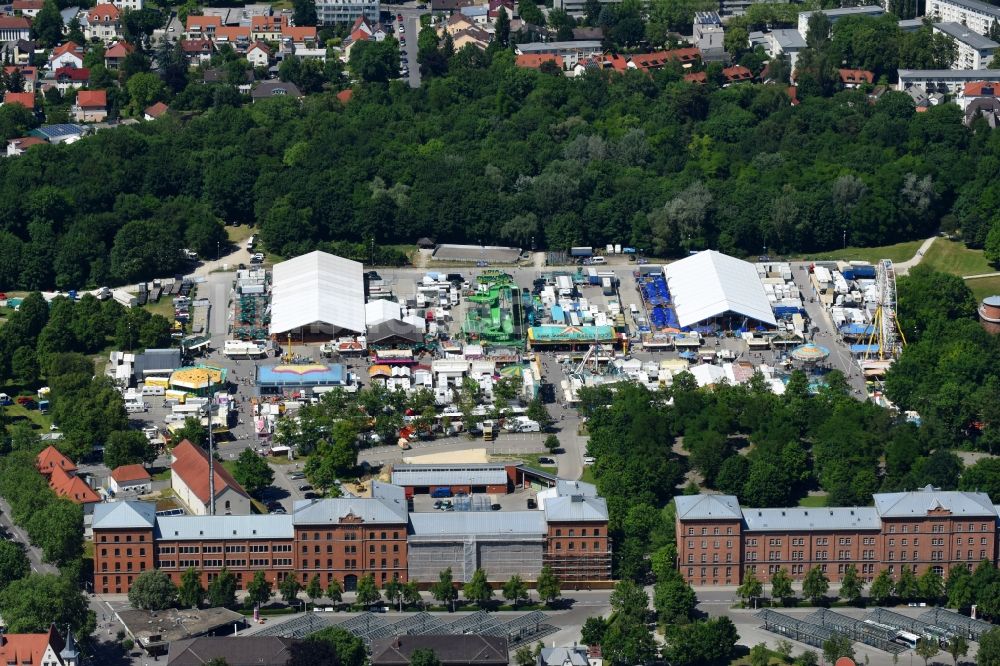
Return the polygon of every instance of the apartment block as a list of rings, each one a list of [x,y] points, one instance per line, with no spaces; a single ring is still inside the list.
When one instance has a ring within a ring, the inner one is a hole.
[[[952,69],[968,70],[980,70],[988,67],[999,44],[991,39],[978,33],[959,23],[949,22],[941,22],[933,24],[933,31],[950,36],[954,40],[956,47],[956,57],[952,65]]]
[[[925,14],[937,21],[958,23],[981,35],[987,35],[992,25],[1000,20],[1000,7],[978,0],[927,0]]]
[[[795,580],[801,580],[809,569],[818,565],[832,582],[840,582],[848,565],[854,563],[862,580],[869,582],[884,569],[895,577],[906,567],[918,576],[929,570],[943,575],[951,567],[959,563],[973,569],[983,558],[997,564],[997,538],[999,510],[985,493],[945,491],[928,486],[916,491],[875,494],[873,507],[793,508],[742,508],[735,496],[721,495],[682,496],[675,498],[677,514],[678,569],[691,585],[739,585],[748,570],[766,583],[782,567]]]

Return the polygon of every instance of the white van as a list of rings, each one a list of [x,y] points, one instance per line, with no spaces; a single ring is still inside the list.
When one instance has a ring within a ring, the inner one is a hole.
[[[161,396],[165,395],[165,390],[166,390],[163,386],[144,384],[141,391],[141,396]]]
[[[144,402],[136,402],[130,401],[125,403],[126,413],[141,413],[147,411],[147,408]]]
[[[606,258],[603,256],[595,256],[591,258],[590,263],[593,265],[602,265],[606,264]]]
[[[257,235],[253,234],[248,238],[246,245],[246,250],[253,250],[257,240]]]

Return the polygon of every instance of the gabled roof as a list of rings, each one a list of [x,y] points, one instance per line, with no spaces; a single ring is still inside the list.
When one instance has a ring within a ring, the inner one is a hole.
[[[208,16],[198,15],[188,15],[185,25],[185,29],[188,33],[192,31],[203,32],[208,28],[213,26],[217,28],[222,26],[222,17],[215,15]]]
[[[89,91],[80,91],[77,95],[77,100],[76,104],[81,108],[101,108],[103,109],[107,107],[107,90],[91,90]]]
[[[117,41],[110,45],[105,52],[105,59],[112,58],[124,58],[135,50],[135,46],[123,41]]]
[[[346,104],[352,99],[353,95],[353,89],[346,89],[337,93],[336,97],[341,104]]]
[[[996,96],[1000,95],[1000,82],[992,81],[977,81],[964,84],[963,96]]]
[[[271,53],[271,49],[263,42],[258,40],[246,50],[248,54],[252,51],[259,50],[268,55],[272,54]]]
[[[7,104],[11,103],[15,104],[19,104],[30,110],[34,110],[34,94],[27,92],[6,92],[4,95],[3,103]]]
[[[36,459],[36,466],[41,474],[47,475],[51,474],[54,468],[58,467],[67,472],[75,473],[77,469],[76,465],[53,445],[50,445],[40,452]]]
[[[691,326],[708,319],[730,312],[745,316],[772,326],[776,324],[774,316],[762,284],[753,265],[747,262],[708,249],[666,266],[665,272],[669,290],[673,298],[678,321],[682,327]]]
[[[31,26],[31,22],[28,18],[11,16],[0,16],[0,29],[29,30]]]
[[[289,659],[291,646],[298,640],[274,636],[241,636],[239,637],[202,637],[169,642],[167,666],[202,666],[215,658],[223,658],[229,666],[285,666]]]
[[[117,6],[110,4],[99,4],[89,10],[87,15],[89,23],[100,23],[105,21],[105,16],[109,22],[115,22],[119,20],[121,13]]]
[[[236,538],[245,539],[292,539],[294,535],[292,516],[264,514],[262,515],[230,516],[159,516],[156,520],[156,538],[168,540],[219,540]]]
[[[47,143],[46,141],[38,137],[28,136],[30,137],[23,137],[11,139],[8,142],[9,145],[13,145],[14,149],[19,151],[23,151],[32,146]]]
[[[752,71],[745,67],[740,65],[737,65],[725,68],[721,71],[729,83],[750,80],[754,77]]]
[[[44,0],[15,0],[12,4],[12,9],[16,11],[33,10],[40,10],[44,5]]]
[[[19,666],[41,666],[45,654],[50,645],[57,655],[62,648],[63,643],[53,624],[47,633],[27,634],[1,634],[0,639],[0,664],[15,664]]]
[[[786,508],[743,509],[743,515],[745,528],[752,531],[787,530],[806,531],[853,530],[880,530],[881,524],[877,511],[871,507],[843,507],[821,508],[792,507]]]
[[[838,71],[840,78],[842,84],[853,84],[868,83],[870,84],[874,82],[874,75],[871,71],[856,69],[839,69]]]
[[[124,483],[132,481],[149,481],[151,477],[148,471],[140,464],[131,464],[117,467],[112,471],[111,476],[117,483]]]
[[[282,38],[290,38],[294,42],[303,42],[307,40],[315,40],[317,37],[317,29],[312,26],[284,26],[281,31]]]
[[[286,16],[282,15],[273,16],[261,15],[255,15],[251,17],[251,28],[255,31],[280,31],[283,25],[287,25],[288,21]]]
[[[54,48],[49,57],[49,61],[52,61],[60,56],[68,53],[82,60],[83,59],[84,51],[83,47],[71,41],[69,41]]]
[[[418,343],[423,342],[424,338],[423,332],[419,330],[413,325],[397,320],[385,320],[368,328],[367,335],[369,342],[377,344],[382,341],[394,338],[400,338],[405,341],[411,343]]]
[[[57,80],[67,80],[77,82],[81,82],[89,80],[90,72],[89,68],[81,68],[66,66],[55,69],[54,73]]]
[[[99,504],[94,508],[93,523],[94,529],[150,529],[154,527],[156,522],[155,509],[155,503],[131,500]]]
[[[272,315],[270,330],[271,334],[279,334],[317,322],[327,323],[339,328],[359,333],[365,331],[363,279],[363,269],[361,263],[319,251],[315,251],[275,265],[273,270]]]
[[[216,28],[214,35],[214,40],[217,41],[233,42],[241,40],[249,41],[251,37],[251,28],[243,26],[221,26]]]
[[[606,500],[600,497],[589,497],[581,495],[552,497],[545,500],[544,511],[547,521],[552,522],[608,522],[608,512]]]
[[[285,96],[295,98],[301,98],[302,94],[299,88],[292,82],[285,82],[278,80],[271,80],[269,81],[264,81],[255,86],[251,94],[252,99],[264,99],[274,97]]]
[[[882,518],[889,518],[926,516],[929,512],[944,511],[953,516],[986,517],[997,518],[996,510],[987,493],[977,492],[943,491],[928,484],[919,490],[893,493],[880,493],[874,495],[875,507]]]
[[[292,519],[295,525],[324,525],[337,524],[346,516],[354,516],[366,524],[402,524],[407,522],[407,505],[404,499],[398,497],[394,499],[374,498],[338,498],[296,501],[293,506]]]
[[[213,43],[207,39],[190,39],[190,40],[181,40],[181,48],[186,53],[194,53],[211,52],[213,48]]]
[[[170,108],[163,102],[158,102],[144,109],[144,114],[149,116],[155,119],[160,117],[166,113]]]
[[[702,71],[703,72],[697,72],[685,74],[684,73],[683,80],[690,83],[694,83],[703,84],[707,83],[707,76],[706,72]]]
[[[410,663],[410,659],[414,651],[420,649],[430,649],[443,664],[507,664],[508,658],[507,637],[499,637],[467,634],[461,635],[426,635],[407,635],[377,639],[371,644],[371,663],[378,665],[405,665]]]
[[[674,500],[677,510],[677,517],[682,520],[703,519],[716,519],[739,520],[743,518],[737,498],[731,495],[720,495],[700,494],[688,496],[676,496]]]
[[[428,512],[410,513],[409,518],[412,537],[437,539],[443,537],[452,537],[460,539],[467,537],[474,537],[480,540],[503,540],[514,536],[542,538],[548,532],[544,512],[536,510],[517,511],[486,512],[478,511]]]
[[[55,466],[49,479],[49,485],[56,494],[72,501],[77,504],[98,503],[101,499],[94,490],[89,487],[85,482],[74,474],[68,473]]]
[[[177,475],[205,506],[210,503],[208,464],[208,455],[206,451],[185,439],[173,449],[172,454],[174,460],[171,466],[172,474]],[[247,493],[242,487],[220,463],[213,466],[215,479],[214,484],[217,498],[229,488],[241,495],[247,497]]]
[[[516,66],[524,68],[540,69],[545,62],[554,62],[560,69],[564,69],[564,61],[561,55],[545,54],[530,54],[521,54],[516,57]]]

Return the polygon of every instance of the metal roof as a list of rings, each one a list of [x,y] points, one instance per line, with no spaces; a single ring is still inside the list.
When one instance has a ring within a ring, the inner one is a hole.
[[[687,520],[696,519],[743,519],[737,497],[730,495],[718,495],[700,494],[689,496],[678,496],[674,498],[678,518]]]
[[[100,529],[152,528],[156,521],[155,510],[155,503],[130,500],[110,503],[101,503],[94,506],[93,515],[93,528]]]
[[[805,48],[807,45],[805,40],[797,29],[775,29],[770,34],[776,43],[785,49]]]
[[[790,530],[794,531],[863,530],[880,530],[881,524],[877,511],[870,507],[846,507],[824,508],[791,507],[785,508],[743,509],[744,528],[749,531]]]
[[[506,472],[503,468],[498,469],[452,469],[415,470],[409,469],[394,469],[392,473],[392,484],[407,486],[444,486],[467,485],[493,485],[506,484],[508,480]]]
[[[318,525],[339,523],[344,516],[352,515],[360,519],[364,523],[387,524],[405,523],[407,519],[407,508],[405,500],[390,500],[375,498],[333,498],[331,499],[305,500],[296,501],[293,506],[292,518],[295,525]]]
[[[997,48],[1000,44],[987,37],[973,31],[966,26],[955,22],[940,22],[933,24],[934,29],[946,34],[976,50],[985,50]]]
[[[900,69],[898,72],[900,84],[905,79],[922,79],[974,81],[994,81],[1000,79],[1000,69],[967,70],[935,69],[920,70]]]
[[[31,134],[42,136],[46,138],[52,138],[76,135],[83,135],[86,129],[78,124],[63,124],[43,125],[32,131]]]
[[[267,515],[231,516],[161,516],[156,519],[156,538],[167,540],[188,540],[257,539],[292,539],[294,535],[292,516],[268,514]]]
[[[1000,19],[1000,7],[995,6],[978,0],[943,0],[939,4],[947,4],[975,11],[988,16]]]
[[[691,326],[720,315],[731,312],[774,326],[776,321],[762,283],[753,264],[712,250],[706,250],[668,265],[664,270],[669,291],[672,296],[679,323],[682,327]]]
[[[862,6],[817,10],[833,19],[844,16],[857,15],[880,15],[886,12],[880,5],[866,5]],[[803,16],[810,17],[814,11],[799,12],[800,19]]]
[[[874,500],[876,509],[882,518],[926,516],[928,512],[937,509],[947,510],[952,516],[977,516],[997,518],[997,511],[986,493],[978,492],[944,491],[928,485],[918,490],[905,492],[874,494]]]
[[[278,334],[318,322],[332,325],[337,328],[359,333],[365,332],[363,268],[361,263],[319,251],[315,251],[275,265],[273,271],[271,334]]]
[[[597,40],[582,40],[578,41],[568,41],[540,42],[522,43],[516,45],[516,50],[522,54],[533,53],[549,53],[559,51],[566,51],[570,52],[595,50],[601,48],[601,42]]]
[[[491,538],[501,540],[505,537],[533,537],[542,538],[547,532],[547,526],[544,514],[540,511],[483,512],[456,512],[414,513],[409,515],[412,536],[417,538],[450,537],[461,539],[466,537]]]
[[[607,501],[603,498],[575,495],[550,498],[545,501],[544,511],[547,521],[573,522],[608,521]]]
[[[598,497],[596,486],[590,483],[573,480],[558,479],[555,486],[557,496],[581,495],[585,497]]]

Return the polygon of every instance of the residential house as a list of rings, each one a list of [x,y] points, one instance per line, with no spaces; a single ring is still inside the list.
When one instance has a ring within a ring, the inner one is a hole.
[[[106,68],[113,71],[120,69],[128,55],[135,51],[135,46],[123,41],[116,41],[106,49],[104,59]]]
[[[374,640],[371,645],[370,666],[408,666],[415,650],[432,650],[443,666],[468,666],[472,664],[479,666],[508,666],[508,651],[507,638],[472,634],[450,635],[424,634],[426,635],[398,635]]]
[[[23,16],[0,16],[0,42],[16,42],[19,40],[28,40],[30,36],[31,21],[27,18]]]
[[[288,24],[288,20],[287,16],[283,15],[272,16],[268,15],[258,15],[252,17],[251,24],[251,39],[258,41],[269,41],[276,42],[281,39],[281,32],[283,27]]]
[[[437,30],[439,37],[443,37],[445,33],[453,35],[462,30],[471,29],[477,27],[475,23],[471,18],[460,12],[455,12]]]
[[[508,18],[513,18],[516,14],[516,3],[512,0],[490,0],[488,6],[488,16],[489,20],[493,21],[497,19],[501,6],[505,9]]]
[[[122,10],[137,11],[143,9],[144,4],[143,0],[110,0],[110,2]]]
[[[360,31],[364,33],[369,38],[379,42],[384,40],[387,36],[380,23],[371,21],[366,16],[359,16],[354,22],[351,29],[350,36],[356,38],[361,35],[355,35]]]
[[[19,104],[31,111],[35,111],[35,97],[33,93],[23,92],[4,92],[3,104]]]
[[[492,40],[492,35],[487,31],[477,27],[458,31],[452,35],[452,42],[456,51],[470,44],[481,50],[485,50],[489,45]]]
[[[765,51],[770,58],[776,58],[782,55],[786,56],[788,61],[790,74],[796,70],[798,56],[806,47],[806,40],[799,31],[791,29],[777,29],[763,35],[761,41]]]
[[[566,68],[572,69],[581,59],[598,57],[602,52],[602,45],[600,41],[555,41],[551,42],[537,42],[517,44],[514,52],[519,55],[532,54],[541,54],[558,55],[562,57]]]
[[[701,55],[699,48],[694,47],[681,48],[644,54],[634,54],[629,57],[631,68],[647,71],[661,69],[671,62],[678,62],[685,68],[689,68],[700,61]]]
[[[431,10],[434,12],[446,12],[450,13],[456,11],[462,7],[475,4],[475,0],[431,0]]]
[[[941,22],[951,22],[960,24],[965,26],[970,30],[981,35],[988,35],[991,27],[995,23],[1000,21],[1000,7],[978,0],[926,0],[925,15]]]
[[[32,146],[46,143],[42,138],[30,137],[24,137],[12,139],[8,141],[6,153],[6,157],[14,157],[22,155]]]
[[[19,39],[18,41],[5,43],[0,47],[0,57],[5,62],[15,65],[23,66],[29,64],[35,52],[38,48],[36,42],[26,39]]]
[[[81,478],[74,473],[68,473],[60,467],[54,467],[49,477],[49,487],[60,497],[66,498],[76,504],[82,505],[86,516],[92,515],[94,506],[101,502],[101,497]]]
[[[336,97],[342,105],[346,105],[352,98],[354,93],[353,89],[346,89],[337,93]]]
[[[701,53],[701,58],[707,62],[716,62],[729,61],[724,48],[724,30],[719,12],[711,11],[705,12],[696,12],[693,24],[693,34],[695,45]]]
[[[103,122],[107,116],[107,90],[82,90],[78,92],[76,101],[72,108],[73,117],[76,122]]]
[[[44,5],[44,0],[15,0],[12,4],[12,9],[16,15],[27,16],[25,17],[33,18],[37,15]]]
[[[880,5],[869,5],[867,6],[862,6],[817,10],[824,14],[829,18],[831,23],[835,23],[839,19],[849,16],[876,17],[884,15],[886,12]],[[815,12],[811,11],[806,11],[798,13],[798,23],[797,27],[799,32],[804,39],[807,35],[809,18]],[[928,15],[930,4],[934,0],[928,0]]]
[[[188,15],[185,26],[185,30],[186,36],[190,39],[213,39],[215,35],[216,30],[222,26],[222,20],[220,16],[216,16]]]
[[[37,88],[38,76],[38,71],[36,67],[27,65],[19,66],[10,65],[3,68],[3,72],[9,77],[18,72],[23,82],[23,92],[35,92]]]
[[[85,18],[84,34],[89,39],[95,39],[107,42],[117,39],[120,35],[121,25],[121,11],[114,4],[98,4],[86,13]]]
[[[75,474],[77,470],[77,466],[54,446],[50,445],[40,452],[36,458],[36,467],[43,476],[47,476],[51,475],[55,468],[59,468],[68,473]]]
[[[248,48],[245,55],[250,65],[256,68],[261,67],[269,67],[271,56],[271,49],[260,40]]]
[[[542,648],[536,658],[536,666],[603,666],[603,661],[601,649],[599,645],[588,646],[575,644],[569,647],[560,647]]]
[[[216,28],[213,41],[218,48],[224,44],[228,44],[236,50],[241,52],[248,48],[251,42],[251,28],[246,26],[228,26],[224,25]]]
[[[165,115],[169,108],[164,102],[158,102],[144,109],[144,119],[148,121],[157,119]]]
[[[1000,69],[972,70],[957,70],[953,69],[935,70],[915,70],[899,69],[898,74],[898,81],[896,89],[913,95],[918,94],[930,95],[935,93],[946,94],[960,94],[967,84],[978,81],[1000,81]]]
[[[165,666],[200,666],[217,659],[224,662],[229,666],[285,666],[289,662],[291,647],[299,640],[274,636],[236,636],[232,637],[203,637],[170,642]]]
[[[316,0],[316,7],[318,24],[323,26],[352,23],[360,15],[373,22],[378,21],[380,10],[380,0]]]
[[[88,68],[63,67],[58,69],[54,72],[54,85],[62,94],[73,88],[79,89],[84,87],[89,83],[90,71]]]
[[[82,68],[85,51],[83,46],[70,41],[54,48],[49,57],[48,64],[49,69],[53,71],[65,67],[71,67]]]
[[[253,102],[274,97],[291,97],[297,99],[301,99],[303,95],[300,90],[294,83],[277,80],[264,81],[256,85],[251,93],[251,97]]]
[[[722,87],[727,87],[731,85],[744,82],[748,82],[753,80],[753,72],[746,67],[738,65],[722,69],[722,73],[726,80]]]
[[[521,54],[516,57],[515,63],[517,67],[540,70],[544,63],[552,63],[561,70],[565,70],[564,61],[562,56],[549,54]]]
[[[171,470],[171,486],[177,498],[192,514],[202,516],[209,515],[211,503],[208,454],[204,449],[185,440],[173,448]],[[250,515],[251,511],[250,499],[247,493],[223,466],[219,463],[213,465],[216,515]]]
[[[989,125],[995,128],[1000,118],[1000,81],[974,81],[966,84],[961,93],[956,96],[955,101],[965,114],[964,122],[967,126],[980,115],[984,117]]]
[[[992,60],[994,53],[1000,44],[985,36],[973,31],[964,25],[954,22],[939,22],[933,24],[933,32],[947,35],[953,39],[956,47],[956,56],[951,65],[952,69],[977,70],[987,68]]]
[[[871,85],[874,81],[874,74],[868,70],[850,69],[839,69],[838,72],[842,86],[849,89],[857,88],[866,84]]]
[[[299,47],[304,47],[311,44],[315,44],[317,40],[317,31],[315,27],[309,26],[294,26],[286,25],[282,28],[281,35],[281,39],[282,43],[291,43]]]
[[[461,7],[459,10],[460,13],[470,19],[477,26],[485,26],[489,22],[488,11],[488,5],[472,5],[474,6]]]
[[[72,633],[67,626],[65,641],[59,633],[53,623],[47,633],[28,634],[0,633],[0,663],[21,666],[80,666],[81,658]]]
[[[117,467],[112,471],[108,481],[108,488],[117,495],[124,492],[149,493],[152,489],[152,479],[148,471],[140,464],[131,464]]]
[[[208,39],[198,38],[200,39],[191,39],[181,40],[181,49],[191,65],[195,66],[201,63],[210,61],[214,48],[213,43]]]

